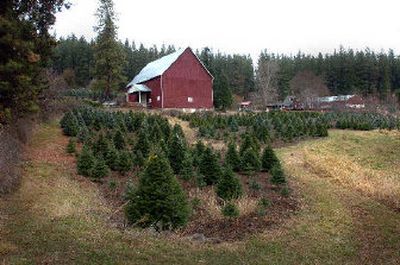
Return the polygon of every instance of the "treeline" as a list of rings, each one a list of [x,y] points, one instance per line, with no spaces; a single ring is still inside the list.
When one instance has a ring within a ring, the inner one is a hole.
[[[264,52],[260,55],[266,60],[278,63],[277,85],[278,93],[281,100],[293,92],[290,81],[298,74],[305,71],[310,71],[322,79],[332,95],[349,94],[371,95],[379,97],[381,100],[385,100],[391,95],[400,93],[400,59],[398,55],[395,55],[393,50],[377,53],[369,49],[356,51],[352,49],[345,49],[342,47],[330,54],[308,55],[300,52],[293,56]]]
[[[231,55],[223,54],[219,52],[212,52],[209,48],[205,48],[200,51],[195,51],[199,57],[214,77],[216,100],[217,106],[228,107],[232,102],[232,94],[246,95],[249,92],[254,91],[255,86],[254,81],[254,70],[251,57],[237,54]],[[88,41],[83,37],[77,38],[74,34],[66,38],[60,38],[57,46],[54,50],[50,65],[58,74],[62,74],[70,87],[74,88],[79,87],[87,87],[95,77],[95,40]],[[172,52],[176,51],[176,47],[172,45],[167,45],[146,47],[142,44],[127,40],[123,43],[119,42],[120,48],[123,52],[124,57],[123,70],[122,72],[127,82],[131,80],[146,64]]]

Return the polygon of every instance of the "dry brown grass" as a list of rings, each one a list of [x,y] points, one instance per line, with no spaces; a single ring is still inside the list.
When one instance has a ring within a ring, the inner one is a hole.
[[[400,163],[387,163],[390,159],[382,162],[378,161],[382,157],[390,157],[400,153],[400,136],[398,132],[379,131],[369,132],[351,132],[335,131],[331,132],[332,138],[328,141],[320,142],[316,145],[310,145],[303,148],[303,157],[305,166],[320,177],[327,178],[347,188],[361,192],[365,195],[373,197],[388,204],[396,209],[400,210]],[[390,140],[393,146],[388,146],[384,149],[384,142]],[[386,163],[376,167],[374,163],[382,163]],[[373,139],[375,143],[370,142]]]

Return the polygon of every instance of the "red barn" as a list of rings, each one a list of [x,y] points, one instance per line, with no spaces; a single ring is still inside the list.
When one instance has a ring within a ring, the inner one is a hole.
[[[213,81],[213,77],[203,64],[190,48],[186,48],[177,51],[161,58],[146,65],[134,79],[127,85],[127,100],[129,103],[138,104],[155,108],[209,109],[213,108],[213,92],[212,87]]]

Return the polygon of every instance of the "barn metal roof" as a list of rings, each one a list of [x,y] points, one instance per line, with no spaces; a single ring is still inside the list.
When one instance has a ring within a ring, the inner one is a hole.
[[[141,84],[133,84],[133,86],[132,84],[128,90],[128,94],[129,94],[137,92],[151,92],[151,89],[145,85]]]
[[[128,85],[129,86],[147,81],[163,74],[182,54],[185,50],[186,49],[179,49],[179,50],[154,61],[146,65],[134,78]]]
[[[331,102],[344,101],[348,100],[353,97],[355,96],[353,95],[338,95],[340,96],[336,96],[320,97],[318,100],[321,102]]]

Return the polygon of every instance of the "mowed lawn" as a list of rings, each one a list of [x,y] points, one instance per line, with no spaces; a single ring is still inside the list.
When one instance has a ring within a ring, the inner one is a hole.
[[[68,140],[62,134],[56,123],[42,126],[35,135],[27,154],[21,186],[17,192],[0,199],[0,264],[400,264],[400,133],[383,131],[361,132],[332,130],[328,138],[308,141],[278,150],[279,157],[283,160],[291,187],[301,200],[301,208],[297,213],[281,225],[249,238],[243,242],[214,244],[199,244],[173,236],[158,235],[132,228],[122,230],[114,227],[109,218],[115,209],[111,209],[102,197],[95,184],[76,175],[73,158],[65,154],[65,147]]]

